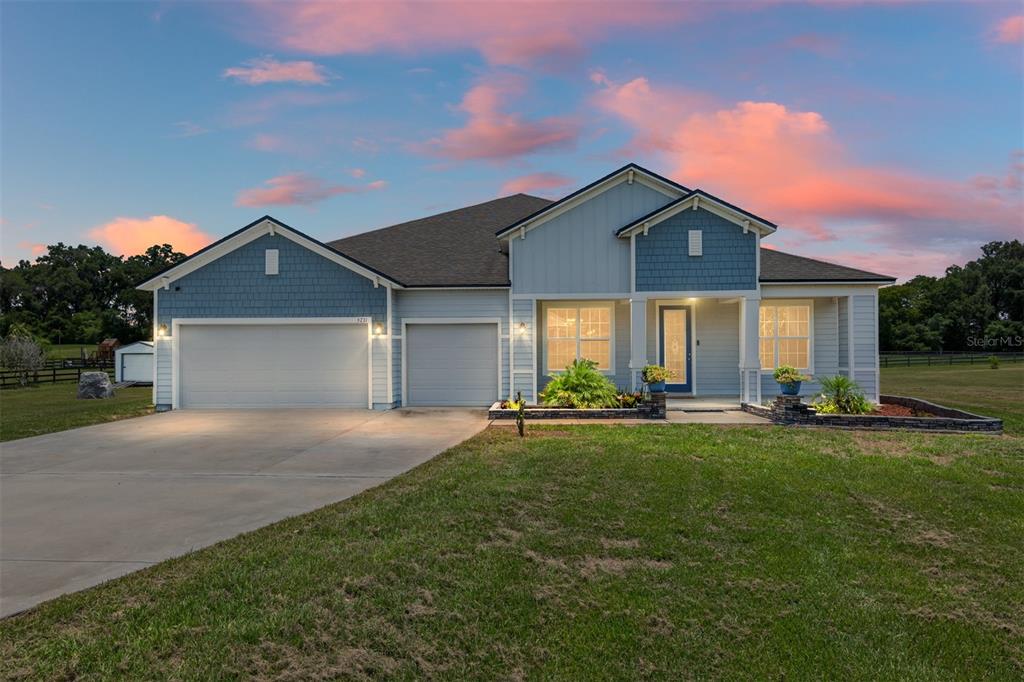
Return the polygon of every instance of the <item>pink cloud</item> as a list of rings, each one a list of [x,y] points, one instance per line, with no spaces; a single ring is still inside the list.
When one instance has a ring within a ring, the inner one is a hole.
[[[261,133],[254,136],[246,142],[246,146],[257,151],[273,152],[282,150],[285,146],[284,140],[280,137],[275,135]]]
[[[501,186],[500,194],[505,195],[555,189],[567,186],[571,183],[571,179],[557,173],[545,172],[539,172],[515,178],[506,182]]]
[[[502,111],[503,106],[508,100],[522,96],[527,88],[523,78],[504,74],[483,79],[466,93],[457,110],[469,115],[464,127],[445,131],[443,135],[428,141],[421,149],[453,160],[486,159],[496,160],[512,158],[547,149],[562,149],[573,146],[579,134],[580,124],[573,119],[562,117],[547,117],[535,120],[526,120],[521,115]]]
[[[365,176],[366,172],[363,168],[352,168],[347,172],[353,177],[359,179]]]
[[[45,254],[49,251],[47,245],[39,243],[33,243],[26,241],[19,242],[18,247],[27,251],[33,256],[37,257]]]
[[[620,118],[637,130],[632,149],[662,154],[671,169],[671,175],[687,186],[698,186],[819,241],[836,238],[838,229],[860,231],[866,238],[889,244],[908,244],[923,240],[952,240],[1011,237],[1021,231],[1021,194],[981,192],[969,182],[957,182],[892,168],[862,165],[854,161],[827,121],[818,112],[793,110],[780,103],[747,101],[725,106],[699,93],[667,88],[655,88],[643,77],[620,85],[611,83],[596,94],[596,105]]]
[[[381,180],[375,181],[362,186],[353,186],[337,184],[330,184],[321,179],[301,173],[296,173],[271,178],[264,182],[265,187],[259,187],[242,190],[236,198],[235,205],[240,206],[292,205],[307,205],[319,202],[337,195],[359,193],[382,189],[386,186],[386,182]]]
[[[249,85],[289,82],[304,84],[326,84],[329,76],[323,67],[310,61],[296,61],[282,62],[268,56],[247,61],[244,66],[227,68],[222,75],[227,78],[232,78]]]
[[[153,245],[170,243],[177,252],[192,253],[204,247],[213,241],[211,237],[200,230],[195,223],[188,223],[163,215],[144,218],[119,217],[105,224],[92,228],[88,233],[89,237],[96,240],[116,254],[129,255],[140,254]]]
[[[1006,43],[1011,44],[1024,42],[1024,14],[1007,17],[999,22],[996,26],[993,33],[993,39],[999,43]]]
[[[266,41],[288,50],[320,55],[367,54],[385,51],[415,53],[477,49],[492,64],[524,66],[531,63],[557,61],[578,56],[586,44],[629,27],[654,27],[676,24],[696,10],[681,3],[572,2],[547,1],[519,2],[418,2],[414,0],[398,0],[387,2],[332,3],[252,2],[247,5],[250,12],[234,19],[242,23],[242,30],[254,41]]]

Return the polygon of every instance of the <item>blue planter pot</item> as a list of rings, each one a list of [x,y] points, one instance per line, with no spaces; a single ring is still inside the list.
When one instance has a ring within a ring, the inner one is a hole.
[[[653,393],[658,393],[666,391],[666,382],[664,381],[657,382],[648,384],[649,390]]]
[[[783,395],[788,395],[792,396],[799,395],[802,382],[796,382],[792,383],[784,384],[780,383],[779,385]]]

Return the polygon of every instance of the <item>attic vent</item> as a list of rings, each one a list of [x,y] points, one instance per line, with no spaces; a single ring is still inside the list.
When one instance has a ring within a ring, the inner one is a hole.
[[[279,251],[276,249],[267,249],[265,252],[265,275],[279,275]]]
[[[702,230],[688,230],[688,244],[689,256],[702,256]]]

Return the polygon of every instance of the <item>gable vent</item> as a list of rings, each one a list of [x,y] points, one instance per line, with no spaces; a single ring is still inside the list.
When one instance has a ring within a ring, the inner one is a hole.
[[[688,246],[689,256],[702,256],[702,230],[689,230],[688,235]]]
[[[276,249],[267,249],[265,252],[265,275],[279,275],[279,251]]]

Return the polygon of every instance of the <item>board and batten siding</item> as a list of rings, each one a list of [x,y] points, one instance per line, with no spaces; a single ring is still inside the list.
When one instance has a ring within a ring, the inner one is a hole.
[[[172,282],[157,293],[157,325],[166,324],[170,333],[174,319],[193,318],[250,318],[369,317],[374,324],[386,322],[386,288],[376,286],[368,279],[280,235],[264,235]],[[166,408],[172,404],[173,347],[176,340],[172,337],[155,342],[156,379],[155,396],[157,406]],[[374,405],[387,406],[386,347],[382,340],[372,342],[373,383],[372,392]],[[279,275],[267,275],[265,254],[266,249],[278,249]]]
[[[513,351],[512,384],[509,397],[514,397],[517,392],[521,392],[524,399],[529,403],[536,403],[536,397],[533,392],[535,368],[533,354],[535,335],[537,331],[534,327],[534,317],[537,303],[531,299],[513,299],[512,337]],[[525,329],[520,333],[520,324],[525,325]]]
[[[623,182],[527,232],[524,239],[512,236],[511,279],[514,293],[624,293],[630,291],[630,240],[615,237],[615,232],[632,221],[668,203],[672,198],[639,182],[630,183]]]
[[[854,295],[852,299],[853,332],[854,336],[853,351],[853,378],[869,399],[876,400],[879,392],[877,364],[878,360],[877,297],[873,295]]]
[[[501,396],[509,395],[508,369],[509,351],[509,298],[507,289],[454,290],[400,289],[394,291],[392,299],[394,332],[397,342],[393,349],[394,379],[393,394],[396,402],[401,402],[401,342],[397,339],[402,333],[402,320],[413,318],[496,318],[500,319],[499,341],[501,345]]]

